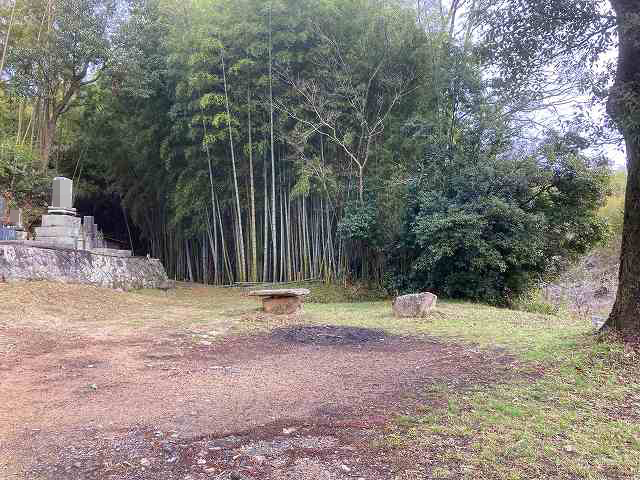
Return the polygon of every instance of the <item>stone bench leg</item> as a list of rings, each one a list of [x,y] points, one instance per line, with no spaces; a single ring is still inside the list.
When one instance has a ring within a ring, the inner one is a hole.
[[[265,313],[278,314],[294,314],[302,311],[302,297],[291,296],[289,297],[264,297],[262,301],[263,305],[263,309]]]

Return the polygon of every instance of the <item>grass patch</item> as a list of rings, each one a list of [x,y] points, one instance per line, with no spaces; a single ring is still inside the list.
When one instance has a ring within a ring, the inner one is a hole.
[[[433,451],[446,438],[456,445],[456,465],[469,465],[474,473],[469,477],[460,467],[451,478],[578,478],[591,479],[614,478],[636,478],[640,471],[640,420],[637,415],[640,407],[640,392],[638,388],[637,363],[600,366],[593,360],[602,354],[601,347],[595,346],[579,365],[583,370],[556,369],[535,382],[518,382],[470,392],[446,391],[449,406],[424,415],[416,415],[411,426],[407,426],[407,418],[396,424],[390,443],[397,445],[401,439],[413,445],[421,445],[426,452]],[[608,352],[615,357],[619,353]],[[451,467],[451,461],[445,463]]]

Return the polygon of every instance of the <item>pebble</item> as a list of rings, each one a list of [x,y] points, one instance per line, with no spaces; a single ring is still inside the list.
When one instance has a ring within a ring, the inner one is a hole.
[[[150,460],[146,458],[142,458],[140,461],[140,463],[141,465],[146,467],[151,465],[151,461]]]
[[[291,427],[289,428],[283,428],[283,433],[287,435],[293,433],[299,429],[295,427]]]
[[[342,464],[340,468],[346,473],[349,473],[351,470],[352,469],[347,466],[348,465]]]
[[[197,464],[200,465],[205,465],[207,463],[206,459],[202,458],[201,458],[197,460]]]

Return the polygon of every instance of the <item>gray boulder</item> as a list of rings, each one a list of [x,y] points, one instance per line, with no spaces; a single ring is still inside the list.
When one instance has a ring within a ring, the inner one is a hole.
[[[411,294],[399,296],[395,298],[392,304],[393,312],[396,317],[424,317],[428,315],[433,308],[435,308],[437,300],[437,296],[428,292],[422,292],[424,293]]]

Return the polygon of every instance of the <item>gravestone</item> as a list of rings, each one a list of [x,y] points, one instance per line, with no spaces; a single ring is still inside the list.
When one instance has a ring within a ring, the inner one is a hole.
[[[52,195],[51,204],[48,209],[48,215],[43,215],[42,218],[41,226],[35,228],[36,240],[41,243],[66,248],[76,249],[82,247],[81,224],[80,218],[76,217],[76,210],[72,207],[73,199],[73,181],[64,177],[55,177],[52,183]]]
[[[95,247],[95,231],[94,216],[84,216],[83,219],[82,225],[84,244],[85,249],[89,250]]]
[[[20,209],[11,209],[10,212],[9,220],[9,224],[13,225],[13,226],[21,228],[22,226],[22,210]]]
[[[58,209],[63,209],[68,210],[72,209],[72,193],[73,183],[70,179],[63,177],[55,177],[53,180],[53,184],[52,203],[51,207]]]
[[[0,223],[4,222],[5,214],[5,202],[4,198],[0,197]]]

